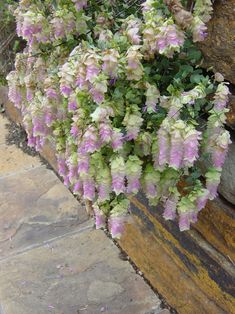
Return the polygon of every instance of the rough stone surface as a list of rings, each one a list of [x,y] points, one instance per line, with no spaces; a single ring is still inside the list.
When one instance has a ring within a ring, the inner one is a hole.
[[[47,170],[45,166],[41,166],[34,169],[28,170],[23,174],[21,173],[1,178],[0,179],[0,248],[1,256],[4,256],[17,250],[45,240],[48,236],[52,237],[62,233],[74,230],[79,224],[87,219],[85,211],[51,170]]]
[[[199,44],[202,50],[205,58],[205,62],[207,66],[213,66],[214,71],[219,71],[224,75],[226,79],[235,84],[235,56],[234,52],[235,22],[235,0],[216,0],[213,5],[214,11],[212,19],[208,22],[208,35],[206,40]]]
[[[221,182],[219,187],[219,191],[223,196],[226,199],[231,203],[235,205],[235,142],[233,138],[233,142],[230,146],[229,151],[224,164],[221,178]]]
[[[40,166],[40,161],[38,157],[32,157],[25,154],[20,150],[13,146],[8,146],[4,144],[3,144],[1,145],[0,146],[0,176],[4,176],[11,175],[19,171],[23,172],[24,171]]]
[[[211,19],[208,23],[208,36],[199,46],[203,53],[205,61],[204,64],[207,68],[212,66],[214,72],[219,72],[223,74],[226,80],[227,80],[235,85],[235,17],[235,0],[216,0],[213,5],[214,11]],[[230,101],[229,105],[230,111],[227,115],[227,124],[230,128],[235,129],[235,93],[234,89],[230,86],[231,94]]]
[[[16,314],[44,314],[48,313],[63,314],[75,314],[80,313],[95,314],[104,312],[110,314],[143,314],[154,308],[160,308],[160,301],[145,283],[141,277],[136,274],[128,262],[119,259],[119,251],[105,235],[102,231],[88,230],[54,242],[47,246],[40,247],[0,263],[0,298],[3,312],[7,314]]]
[[[228,107],[230,111],[227,114],[227,119],[226,123],[231,129],[235,130],[235,95],[231,95],[230,98],[229,106]]]
[[[144,313],[145,314],[170,314],[170,311],[167,309],[159,310],[159,308],[155,309],[154,309],[148,312]]]
[[[160,311],[159,314],[170,314],[170,311],[166,309],[164,309]]]
[[[106,300],[112,299],[117,295],[121,294],[124,290],[122,286],[119,284],[112,282],[106,282],[99,280],[94,280],[90,285],[87,294],[88,300],[92,302],[99,302],[105,299]]]

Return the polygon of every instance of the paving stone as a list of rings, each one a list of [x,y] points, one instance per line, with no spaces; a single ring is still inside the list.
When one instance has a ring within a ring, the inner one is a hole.
[[[22,173],[5,177],[0,179],[0,258],[15,251],[46,240],[71,231],[76,229],[82,223],[87,220],[87,216],[85,210],[77,201],[52,171],[43,166],[25,172],[22,176]]]
[[[160,310],[159,314],[170,314],[170,311],[167,309],[162,309],[164,310]]]
[[[88,301],[95,302],[101,302],[105,299],[109,299],[114,297],[119,294],[123,292],[124,290],[121,285],[113,282],[106,282],[99,280],[94,280],[89,287],[87,295],[88,297]]]
[[[87,230],[54,242],[42,247],[31,250],[6,261],[0,262],[0,301],[4,314],[16,314],[16,309],[18,314],[45,314],[49,313],[60,314],[75,314],[79,313],[90,314],[104,313],[113,314],[143,314],[160,307],[160,301],[141,277],[137,275],[130,265],[128,261],[124,261],[119,258],[119,250],[105,235],[102,231]]]
[[[7,120],[4,116],[0,114],[0,145],[5,143],[7,133],[8,133],[6,128],[5,125],[6,125],[8,121]]]
[[[38,157],[34,157],[27,155],[24,153],[19,149],[13,145],[11,146],[4,145],[0,145],[0,177],[13,174],[37,167],[40,166],[40,161]]]
[[[158,307],[154,309],[152,309],[152,310],[145,313],[146,314],[170,314],[171,312],[167,309],[162,309]]]
[[[4,119],[0,115],[0,314],[95,314],[99,313],[116,314],[145,314],[154,311],[160,311],[160,301],[141,277],[137,275],[129,263],[119,258],[119,250],[103,232],[94,230],[93,221],[89,220],[84,209],[61,182],[55,174],[40,163],[38,158],[30,157],[14,146],[8,146],[4,144],[6,132]]]

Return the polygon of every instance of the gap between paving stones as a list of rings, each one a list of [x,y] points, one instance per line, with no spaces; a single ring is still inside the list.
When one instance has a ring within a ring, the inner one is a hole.
[[[70,236],[74,235],[79,234],[88,230],[92,230],[94,228],[93,224],[94,225],[90,219],[89,221],[82,224],[81,227],[73,231],[65,233],[53,238],[49,239],[46,240],[40,243],[37,243],[24,248],[24,249],[17,251],[14,254],[6,256],[7,257],[0,258],[0,265],[1,263],[24,254],[34,249],[46,246],[58,240],[63,239]]]

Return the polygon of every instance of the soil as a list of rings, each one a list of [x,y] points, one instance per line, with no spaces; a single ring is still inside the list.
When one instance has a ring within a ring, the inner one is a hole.
[[[8,130],[9,133],[8,134],[6,137],[6,144],[9,145],[15,145],[19,148],[25,153],[31,156],[37,156],[38,154],[35,149],[28,146],[27,143],[27,137],[26,133],[21,126],[18,125],[13,122],[9,122],[6,126]]]

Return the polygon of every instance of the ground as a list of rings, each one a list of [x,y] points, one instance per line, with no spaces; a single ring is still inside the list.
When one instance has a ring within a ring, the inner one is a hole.
[[[103,231],[94,229],[93,220],[88,218],[83,207],[64,186],[54,172],[40,160],[35,152],[27,148],[22,131],[9,122],[6,118],[0,115],[0,314],[76,314],[80,313],[89,314],[103,313],[130,314],[166,314],[170,311],[161,308],[161,301],[126,259],[122,257],[119,250]]]

